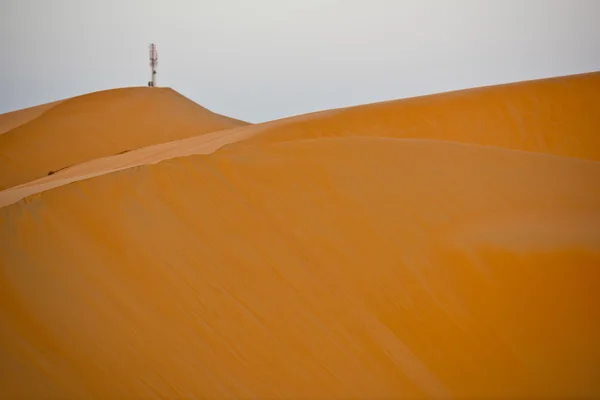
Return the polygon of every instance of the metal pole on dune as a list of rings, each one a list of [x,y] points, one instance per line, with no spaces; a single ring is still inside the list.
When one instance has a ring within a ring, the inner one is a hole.
[[[150,44],[149,54],[151,70],[151,79],[148,83],[148,86],[153,87],[157,86],[156,85],[156,79],[157,73],[156,69],[158,62],[158,55],[155,44]]]

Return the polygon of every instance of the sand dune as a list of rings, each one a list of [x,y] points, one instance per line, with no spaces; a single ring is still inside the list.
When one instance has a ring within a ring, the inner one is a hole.
[[[490,398],[590,398],[599,397],[600,338],[600,163],[593,133],[598,102],[589,92],[599,75],[585,75],[428,97],[320,113],[218,132],[89,161],[25,185],[34,195],[0,209],[0,368],[0,397],[51,398]],[[418,130],[402,129],[402,123],[427,114],[409,104],[437,111]],[[449,99],[468,104],[472,95],[481,105],[469,114]],[[536,98],[535,118],[522,98]],[[491,117],[499,105],[514,112]],[[450,120],[447,106],[464,116]],[[476,130],[474,121],[480,121],[489,134]],[[497,99],[483,104],[481,95]]]
[[[138,87],[98,92],[65,100],[52,106],[44,105],[29,111],[0,115],[0,125],[5,126],[18,125],[0,135],[0,190],[28,182],[85,161],[147,146],[243,125],[246,123],[213,113],[170,89]]]
[[[0,207],[12,204],[26,197],[77,181],[141,165],[156,163],[167,159],[195,154],[210,154],[224,145],[248,138],[257,132],[253,129],[230,129],[179,140],[146,147],[113,156],[105,157],[92,160],[61,170],[54,174],[20,185],[0,191]]]
[[[287,124],[286,129],[269,129],[263,134],[255,136],[250,142],[278,142],[298,139],[358,136],[435,139],[515,149],[596,160],[600,160],[600,72],[583,74],[465,90],[379,103],[324,112],[295,118],[293,126]]]
[[[210,153],[223,146],[242,141],[241,145],[286,141],[303,138],[358,136],[436,139],[493,146],[596,160],[600,160],[600,98],[600,73],[590,73],[514,84],[494,86],[348,108],[321,112],[238,128],[156,145],[75,165],[48,176],[0,192],[0,207],[16,202],[28,196],[76,181],[139,165],[158,162],[175,157]]]

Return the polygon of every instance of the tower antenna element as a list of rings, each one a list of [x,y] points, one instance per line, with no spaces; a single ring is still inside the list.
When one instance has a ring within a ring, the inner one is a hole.
[[[158,55],[157,51],[156,46],[155,44],[150,44],[149,49],[149,55],[151,71],[151,79],[148,83],[148,86],[153,87],[157,86],[156,85],[156,79],[157,73],[156,68],[158,64]]]

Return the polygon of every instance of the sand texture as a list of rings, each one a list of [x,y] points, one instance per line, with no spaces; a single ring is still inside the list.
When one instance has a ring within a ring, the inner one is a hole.
[[[322,112],[265,123],[177,137],[117,155],[71,146],[70,167],[45,178],[23,173],[19,185],[0,193],[0,398],[134,399],[181,398],[239,399],[598,398],[600,392],[600,72],[477,89]],[[117,121],[104,120],[116,144],[141,136],[124,113]],[[161,116],[162,126],[191,126],[206,117],[205,109],[190,110],[188,121],[175,106]],[[42,121],[66,101],[2,136]],[[68,126],[71,113],[48,121],[51,126]],[[111,100],[88,104],[92,119],[98,106],[109,107]],[[43,125],[20,133],[25,137],[43,133]],[[82,124],[85,106],[75,119]]]
[[[98,92],[69,99],[60,102],[6,114],[0,117],[0,152],[0,190],[29,182],[91,159],[113,155],[143,147],[243,125],[246,123],[213,113],[170,89],[137,87]]]

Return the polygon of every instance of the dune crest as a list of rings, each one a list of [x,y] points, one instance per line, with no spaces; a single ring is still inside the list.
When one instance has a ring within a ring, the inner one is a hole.
[[[359,136],[428,139],[451,141],[589,159],[600,161],[600,72],[581,74],[483,87],[351,107],[294,117],[281,124],[264,126],[263,132],[244,143],[269,143],[311,138]]]
[[[215,114],[169,88],[158,88],[136,87],[103,91],[64,100],[46,109],[34,118],[5,132],[0,135],[0,189],[5,189],[55,173],[60,170],[92,159],[113,155],[143,147],[239,126],[247,123]],[[5,115],[0,117],[0,121],[10,119]]]

